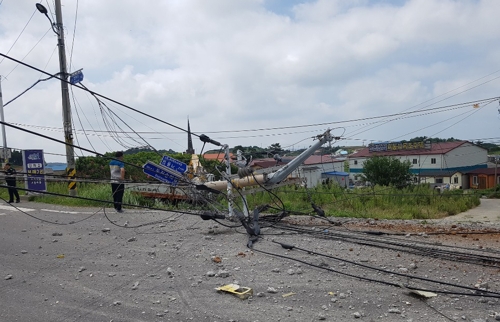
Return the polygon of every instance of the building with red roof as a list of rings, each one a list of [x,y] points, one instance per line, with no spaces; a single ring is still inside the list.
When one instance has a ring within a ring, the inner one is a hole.
[[[409,160],[412,166],[411,171],[416,177],[416,182],[446,183],[450,183],[468,186],[467,180],[464,176],[465,172],[480,168],[486,168],[488,159],[487,150],[472,143],[467,141],[460,141],[435,143],[421,141],[419,142],[384,142],[372,144],[349,156],[349,169],[351,177],[355,181],[360,179],[360,176],[363,171],[363,163],[369,158],[375,156],[380,156],[393,157],[403,161]]]

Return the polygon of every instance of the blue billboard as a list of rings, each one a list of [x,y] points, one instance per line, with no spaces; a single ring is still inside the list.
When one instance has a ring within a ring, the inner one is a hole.
[[[25,174],[25,188],[30,190],[41,191],[47,191],[46,185],[45,174],[44,159],[43,150],[22,150],[23,164],[23,170]]]

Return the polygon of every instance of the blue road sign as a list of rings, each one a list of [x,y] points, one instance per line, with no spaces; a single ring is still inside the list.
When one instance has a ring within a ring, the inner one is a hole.
[[[70,83],[74,85],[83,81],[84,76],[81,70],[75,72],[70,75]]]
[[[180,173],[185,173],[187,170],[188,166],[184,163],[168,156],[163,156],[162,160],[161,160],[160,164],[164,166]]]
[[[171,173],[166,170],[162,169],[162,167],[155,164],[155,163],[149,161],[143,165],[143,172],[148,175],[155,178],[160,181],[167,183],[173,186],[177,186],[179,179],[179,177]]]

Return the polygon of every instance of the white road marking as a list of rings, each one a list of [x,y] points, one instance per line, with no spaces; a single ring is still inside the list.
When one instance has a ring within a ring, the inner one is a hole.
[[[70,211],[60,210],[44,209],[40,209],[40,211],[49,212],[57,213],[74,214],[93,214],[96,212],[80,212]]]
[[[26,212],[34,211],[36,209],[20,207],[15,207],[14,205],[10,206],[0,205],[0,210],[3,210],[18,211],[18,210]]]
[[[36,209],[31,208],[17,207],[6,205],[0,205],[0,211],[18,211],[29,212],[36,211]],[[40,211],[47,212],[59,213],[72,214],[93,214],[96,212],[79,212],[62,210],[42,209],[38,210]],[[7,215],[7,213],[0,213],[0,215]]]

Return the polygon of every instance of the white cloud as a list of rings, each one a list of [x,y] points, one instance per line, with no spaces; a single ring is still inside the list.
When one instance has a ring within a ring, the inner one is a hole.
[[[275,1],[271,7],[267,0],[159,1],[142,3],[126,0],[79,1],[76,33],[73,38],[76,7],[73,1],[62,1],[68,59],[72,58],[72,70],[83,68],[85,85],[92,90],[166,122],[184,128],[189,117],[192,131],[199,133],[227,130],[270,128],[332,122],[394,113],[438,102],[438,106],[495,96],[500,80],[491,80],[500,75],[495,68],[500,47],[496,42],[500,25],[497,15],[500,5],[496,0],[471,1],[411,0],[395,6],[385,1]],[[54,127],[62,127],[59,81],[43,82],[5,108],[7,122]],[[42,39],[50,25],[46,18],[37,12],[9,54],[20,60],[34,47],[24,61],[52,73],[58,72],[56,37],[51,31]],[[186,135],[172,127],[104,100],[106,104],[136,130],[167,133],[145,135],[157,149],[185,150]],[[323,131],[326,126],[282,130],[210,134],[228,145],[268,145],[277,142],[287,146]],[[408,120],[397,120],[372,129],[345,124],[348,133],[360,133],[354,139],[388,139],[421,129],[418,135],[431,135],[434,129],[422,129],[437,120],[445,121],[455,115],[451,113]],[[34,4],[22,1],[4,0],[0,6],[0,53],[6,53],[34,11]],[[441,137],[478,138],[495,137],[499,127],[496,108],[492,105],[466,119],[470,127],[459,124],[441,133]],[[72,101],[76,129],[106,130],[94,97],[75,88],[76,104]],[[0,65],[0,75],[9,77],[2,84],[5,102],[24,90],[40,77],[40,73],[21,66],[12,71],[16,64],[6,59]],[[33,148],[33,144],[46,145],[49,150],[64,155],[64,147],[10,129],[7,134],[8,145],[18,148]],[[89,137],[98,152],[121,148],[109,138]],[[40,130],[61,140],[62,132]],[[492,81],[458,95],[458,93],[488,80]],[[195,148],[199,151],[202,145],[195,137]],[[87,140],[81,138],[79,143],[89,148]],[[356,144],[360,141],[345,141],[340,144]]]

